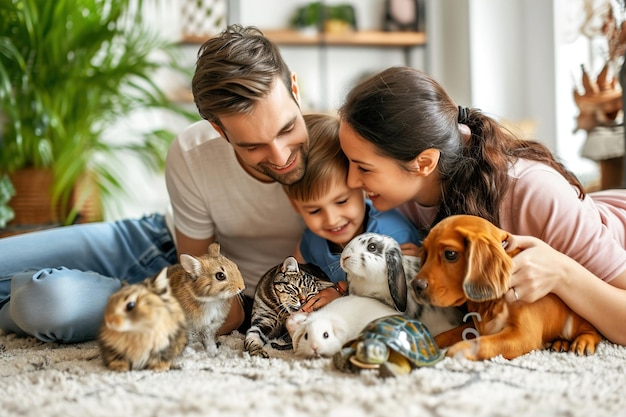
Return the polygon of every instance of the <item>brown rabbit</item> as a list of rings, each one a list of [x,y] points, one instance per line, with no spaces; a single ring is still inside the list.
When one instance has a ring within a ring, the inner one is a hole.
[[[110,370],[121,371],[148,369],[160,371],[169,369],[174,358],[181,354],[187,343],[187,333],[184,314],[176,298],[172,296],[165,268],[158,275],[133,285],[123,284],[122,288],[110,296],[104,314],[104,320],[99,330],[98,341],[103,362]]]
[[[204,347],[211,354],[217,353],[216,338],[216,332],[224,322],[234,299],[245,287],[244,280],[236,264],[227,258],[220,254],[220,243],[214,242],[208,248],[208,253],[199,257],[195,257],[185,254],[180,255],[180,263],[168,268],[168,275],[173,293],[178,300],[185,314],[188,329],[190,333],[197,332]]]

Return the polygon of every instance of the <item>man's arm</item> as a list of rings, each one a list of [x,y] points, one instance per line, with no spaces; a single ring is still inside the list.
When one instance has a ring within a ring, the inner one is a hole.
[[[207,253],[208,246],[216,240],[212,237],[205,239],[194,239],[185,235],[176,228],[176,239],[178,256],[183,253],[195,256],[200,256]],[[244,317],[244,312],[242,304],[239,301],[237,297],[232,304],[229,314],[224,323],[217,332],[220,335],[227,334],[238,328],[243,323]]]

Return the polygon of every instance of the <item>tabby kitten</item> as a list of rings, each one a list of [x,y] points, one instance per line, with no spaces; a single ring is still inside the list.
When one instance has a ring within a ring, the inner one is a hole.
[[[334,285],[319,267],[309,264],[299,264],[294,257],[287,257],[283,263],[272,268],[263,275],[257,285],[252,309],[251,328],[245,333],[244,348],[252,356],[270,357],[264,349],[264,345],[273,339],[281,338],[283,342],[274,342],[271,346],[277,349],[291,349],[291,340],[286,330],[285,323],[290,314],[299,310],[304,303],[324,289]]]

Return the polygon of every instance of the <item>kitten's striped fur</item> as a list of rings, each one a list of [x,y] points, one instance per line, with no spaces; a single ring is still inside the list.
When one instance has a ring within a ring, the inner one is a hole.
[[[252,311],[251,326],[246,333],[244,344],[245,349],[250,355],[255,356],[269,357],[263,346],[272,339],[283,338],[284,342],[272,344],[273,347],[280,349],[291,349],[291,342],[285,327],[285,323],[290,314],[300,309],[303,304],[321,290],[334,285],[320,269],[314,266],[299,264],[294,257],[287,257],[283,263],[272,268],[263,275],[256,287]]]

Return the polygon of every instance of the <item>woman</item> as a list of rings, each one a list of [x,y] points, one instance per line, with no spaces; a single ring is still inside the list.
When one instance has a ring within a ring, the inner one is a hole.
[[[610,341],[626,345],[626,216],[626,190],[616,190],[587,194],[575,176],[556,160],[547,148],[538,142],[521,140],[478,110],[457,106],[440,85],[423,73],[411,68],[393,67],[376,74],[352,89],[339,111],[341,119],[340,135],[341,147],[350,160],[348,186],[365,189],[376,209],[387,210],[398,207],[418,228],[428,229],[444,217],[455,214],[471,214],[483,217],[513,234],[509,247],[524,249],[514,258],[515,266],[506,300],[532,302],[551,292],[563,299],[571,308],[591,322]],[[404,250],[410,253],[414,248],[405,245]]]

